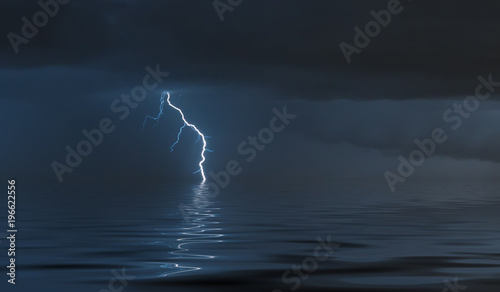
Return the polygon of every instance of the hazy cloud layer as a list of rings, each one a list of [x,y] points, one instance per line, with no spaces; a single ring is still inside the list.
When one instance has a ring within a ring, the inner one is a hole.
[[[226,85],[241,82],[272,87],[294,98],[321,100],[340,98],[363,99],[450,98],[469,94],[474,88],[476,75],[499,72],[500,62],[498,55],[500,24],[497,15],[500,10],[500,4],[491,1],[487,3],[457,3],[453,1],[401,1],[404,9],[402,13],[393,16],[390,24],[358,55],[353,56],[354,61],[348,65],[338,45],[343,41],[353,44],[355,26],[362,27],[373,18],[369,11],[385,9],[388,1],[362,1],[340,2],[323,0],[309,1],[245,1],[221,23],[210,1],[99,1],[70,1],[28,45],[21,45],[19,54],[15,55],[6,36],[0,51],[4,69],[29,68],[44,66],[67,66],[119,73],[118,77],[110,74],[111,86],[118,81],[123,73],[140,72],[145,65],[161,63],[173,72],[172,78],[181,83]],[[39,8],[35,1],[15,1],[4,6],[0,27],[4,36],[9,32],[20,32],[23,16],[31,17]]]

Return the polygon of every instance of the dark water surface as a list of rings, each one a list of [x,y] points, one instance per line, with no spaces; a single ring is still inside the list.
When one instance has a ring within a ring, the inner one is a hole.
[[[234,182],[217,197],[211,198],[208,206],[193,208],[193,200],[203,199],[205,190],[194,184],[159,187],[155,190],[129,191],[92,190],[69,193],[40,192],[29,190],[19,191],[18,198],[19,217],[17,291],[270,291],[286,291],[298,287],[297,291],[442,291],[498,291],[500,287],[500,183],[480,181],[409,181],[395,194],[390,193],[384,181],[360,181],[338,181],[315,183],[267,183],[245,184]],[[291,274],[282,282],[283,273],[299,266],[307,259],[314,259],[318,237],[339,244],[326,260],[318,261],[311,273]],[[188,206],[189,224],[185,221],[178,207],[180,203]],[[128,278],[110,281],[125,271]],[[460,287],[453,288],[455,277]],[[6,250],[6,242],[2,239],[2,248]],[[116,290],[107,288],[110,282]],[[5,287],[6,276],[0,287]]]

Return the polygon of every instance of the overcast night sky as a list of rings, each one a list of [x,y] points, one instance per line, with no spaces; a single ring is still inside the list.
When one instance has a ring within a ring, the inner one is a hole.
[[[60,12],[26,44],[21,44],[16,55],[7,36],[11,32],[21,35],[24,15],[29,18],[40,9],[36,1],[17,0],[4,2],[0,19],[3,41],[0,48],[0,119],[3,126],[0,156],[3,176],[38,182],[59,183],[50,164],[54,161],[64,162],[67,145],[74,147],[83,137],[81,130],[97,128],[102,118],[111,118],[116,128],[72,173],[64,175],[64,184],[92,181],[127,184],[127,180],[172,180],[191,177],[196,168],[199,146],[193,133],[186,134],[174,154],[169,151],[181,124],[177,113],[168,108],[157,127],[148,126],[141,132],[144,115],[157,115],[162,90],[168,91],[190,120],[211,137],[208,146],[216,152],[208,154],[206,168],[215,171],[222,169],[230,158],[242,160],[237,148],[242,141],[267,126],[273,115],[272,109],[287,106],[289,112],[298,116],[252,163],[244,166],[243,177],[319,177],[327,179],[341,177],[371,177],[384,181],[384,171],[397,171],[399,155],[407,156],[416,147],[413,140],[429,138],[434,128],[442,127],[450,139],[437,147],[437,153],[415,171],[417,177],[467,176],[497,178],[500,168],[499,103],[495,93],[467,118],[456,131],[443,118],[443,113],[475,92],[480,75],[500,82],[500,19],[500,3],[471,1],[401,1],[402,11],[358,54],[351,55],[352,63],[347,63],[339,46],[343,42],[353,44],[355,26],[362,27],[373,18],[369,11],[387,9],[387,1],[284,1],[246,0],[220,19],[210,1],[96,0],[74,0],[60,7]],[[112,102],[142,83],[147,67],[157,67],[171,74],[122,120],[110,108]]]

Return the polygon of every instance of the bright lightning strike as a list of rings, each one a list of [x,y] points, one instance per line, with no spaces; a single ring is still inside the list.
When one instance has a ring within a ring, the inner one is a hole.
[[[205,156],[205,152],[210,150],[206,148],[207,144],[206,139],[210,136],[206,136],[202,133],[199,130],[195,125],[189,123],[186,119],[182,110],[175,106],[170,102],[170,94],[167,92],[163,92],[160,101],[160,111],[158,115],[154,117],[147,115],[144,121],[143,125],[143,129],[148,119],[156,120],[154,126],[158,124],[159,120],[163,114],[163,110],[165,102],[165,96],[167,96],[167,102],[169,106],[178,111],[181,115],[184,125],[180,129],[177,136],[177,140],[173,144],[171,147],[171,151],[173,151],[175,146],[179,141],[184,128],[187,126],[191,128],[198,134],[198,138],[195,143],[199,141],[200,137],[203,142],[203,146],[201,154],[201,160],[199,163],[199,169],[195,173],[200,172],[205,183],[206,179],[203,164],[206,160]]]

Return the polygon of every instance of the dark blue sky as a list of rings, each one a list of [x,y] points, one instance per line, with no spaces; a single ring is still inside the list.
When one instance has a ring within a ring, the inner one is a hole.
[[[237,150],[239,143],[269,124],[274,106],[280,109],[285,106],[298,117],[250,164],[244,164],[243,177],[321,177],[326,179],[340,177],[371,177],[383,179],[382,172],[396,169],[399,155],[407,156],[414,148],[413,139],[425,139],[435,127],[447,127],[442,116],[445,111],[474,93],[480,74],[500,81],[499,64],[500,4],[493,1],[470,2],[440,1],[400,1],[404,8],[379,35],[348,64],[339,47],[340,42],[353,43],[355,26],[363,27],[372,17],[369,11],[385,9],[388,1],[244,1],[220,21],[211,1],[91,1],[74,0],[60,7],[60,11],[27,44],[19,45],[19,53],[15,53],[7,36],[11,32],[21,35],[22,17],[31,18],[40,8],[36,1],[11,1],[4,4],[0,19],[2,31],[0,81],[0,114],[3,130],[0,156],[3,176],[58,183],[51,166],[52,161],[64,161],[66,144],[74,147],[83,137],[80,131],[97,127],[102,117],[116,120],[116,129],[64,180],[67,184],[94,181],[105,183],[190,178],[196,169],[198,146],[191,143],[197,138],[188,132],[175,152],[170,154],[169,149],[181,124],[175,111],[168,109],[158,127],[140,132],[144,115],[157,113],[160,95],[163,90],[170,91],[191,120],[213,138],[208,142],[215,152],[208,155],[207,170],[220,170],[229,159],[244,160]],[[494,94],[455,131],[449,131],[449,140],[437,148],[437,154],[416,171],[419,176],[467,176],[496,177],[499,169],[498,105]],[[120,122],[110,108],[113,101],[142,83],[146,66],[157,66],[171,74]]]

